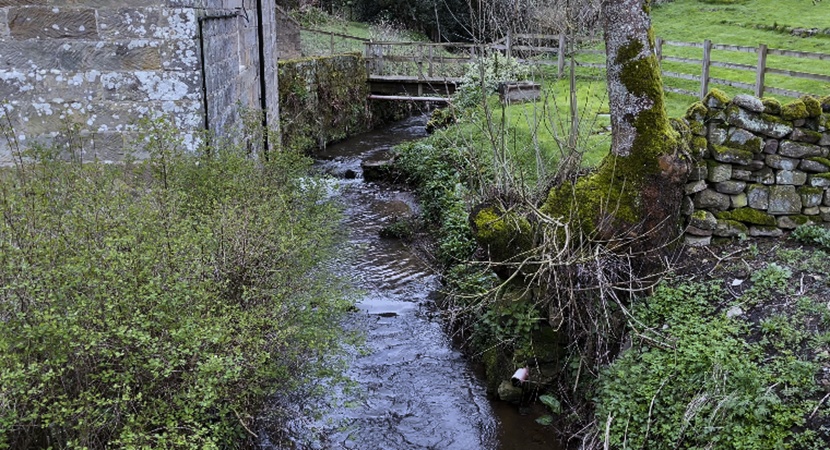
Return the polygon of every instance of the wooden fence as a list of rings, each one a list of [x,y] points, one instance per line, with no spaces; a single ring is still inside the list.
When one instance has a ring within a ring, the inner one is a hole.
[[[701,66],[701,75],[662,71],[663,76],[700,82],[700,91],[696,93],[685,89],[664,88],[668,91],[702,98],[708,92],[710,84],[715,84],[750,90],[758,97],[762,97],[766,92],[789,97],[799,97],[807,93],[767,86],[765,82],[766,74],[773,74],[830,83],[830,76],[768,67],[767,62],[767,55],[774,55],[826,61],[830,61],[830,54],[773,49],[761,44],[757,47],[748,47],[724,44],[713,44],[710,40],[706,40],[702,43],[696,43],[673,41],[666,41],[656,38],[656,50],[659,62],[668,61],[699,65]],[[712,50],[719,50],[757,54],[757,65],[742,64],[712,60],[711,55]],[[755,73],[755,84],[710,77],[710,67],[719,67],[729,69],[748,71]],[[694,59],[677,57],[663,56],[663,46],[703,48],[703,59]]]
[[[664,61],[700,65],[700,75],[661,70],[663,77],[695,81],[700,83],[699,92],[664,86],[665,91],[703,98],[708,91],[710,84],[720,85],[749,90],[759,97],[769,93],[790,97],[799,97],[808,93],[774,87],[766,85],[766,75],[771,74],[830,83],[830,75],[802,72],[767,66],[767,55],[773,55],[830,62],[830,54],[768,48],[764,43],[756,47],[749,47],[725,44],[714,44],[709,40],[699,43],[664,40],[658,37],[656,41],[656,53],[661,66]],[[559,76],[563,75],[567,58],[571,52],[576,55],[590,54],[594,55],[605,54],[604,50],[583,48],[599,41],[595,39],[581,39],[572,47],[583,47],[571,51],[565,35],[524,34],[508,35],[492,43],[486,44],[461,43],[395,42],[381,42],[304,28],[304,30],[331,35],[331,49],[333,54],[335,37],[358,40],[365,45],[365,56],[372,74],[381,76],[387,63],[414,63],[419,77],[435,77],[439,66],[466,64],[474,62],[477,57],[496,50],[510,56],[519,55],[518,60],[536,65],[557,66]],[[715,67],[754,72],[756,80],[753,84],[710,76],[710,67]],[[757,54],[757,65],[712,60],[712,50],[726,51]],[[702,59],[687,58],[663,55],[665,47],[701,48],[703,52]],[[605,69],[605,63],[576,62],[576,66]],[[521,45],[523,41],[536,41],[534,45]],[[547,55],[556,55],[555,60],[542,58]],[[447,76],[448,72],[444,71],[441,75]]]

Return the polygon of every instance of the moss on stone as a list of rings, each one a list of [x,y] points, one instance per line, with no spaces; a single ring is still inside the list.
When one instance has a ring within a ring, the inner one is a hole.
[[[803,101],[799,99],[792,102],[788,104],[783,106],[780,114],[782,119],[789,121],[791,121],[808,118],[809,116],[806,105]]]
[[[805,186],[800,186],[797,190],[799,194],[804,195],[816,195],[821,194],[824,192],[824,188],[819,187]]]
[[[729,211],[718,211],[720,212],[715,212],[714,214],[717,219],[724,220],[731,220],[731,212]]]
[[[776,226],[772,225],[756,225],[756,229],[760,231],[769,233],[771,232],[775,232],[780,229]]]
[[[727,225],[728,226],[732,228],[738,229],[741,233],[747,234],[749,230],[747,226],[743,223],[736,220],[726,219],[725,221]]]
[[[669,118],[669,121],[671,128],[682,135],[685,135],[691,132],[690,128],[683,120],[676,118]]]
[[[700,220],[706,220],[707,216],[707,211],[703,210],[698,210],[693,213],[692,213],[690,217]]]
[[[818,142],[822,137],[822,133],[819,133],[819,132],[801,128],[798,130],[803,134],[811,137],[812,142]]]
[[[806,224],[811,221],[810,220],[808,216],[802,215],[797,215],[793,216],[789,216],[789,217],[792,221],[798,225],[802,225]]]
[[[810,157],[805,159],[807,159],[807,160],[820,163],[830,168],[830,159],[819,157]]]
[[[499,353],[497,344],[486,348],[482,354],[482,361],[485,371],[485,376],[487,381],[488,391],[492,392],[496,392],[501,381],[501,378],[499,372]]]
[[[737,148],[721,146],[719,145],[712,145],[711,149],[715,160],[726,163],[741,163],[746,164],[753,159],[753,153],[750,151]]]
[[[692,104],[686,111],[685,116],[688,120],[693,121],[701,121],[707,116],[708,110],[702,102],[699,101]]]
[[[781,103],[777,99],[773,98],[762,98],[762,102],[764,106],[764,113],[770,114],[777,115],[781,113]]]
[[[690,120],[689,123],[689,130],[694,134],[698,136],[702,136],[706,134],[706,129],[702,122]]]
[[[822,108],[823,112],[828,113],[830,113],[830,95],[826,95],[828,96],[820,97],[819,102]]]
[[[473,235],[477,242],[483,247],[488,249],[493,260],[500,261],[506,261],[519,254],[529,251],[532,247],[532,229],[528,220],[513,213],[505,213],[494,207],[484,207],[473,218]]]
[[[706,138],[702,136],[693,136],[690,142],[691,151],[695,152],[694,156],[699,158],[704,156],[708,149],[708,142]]]
[[[756,225],[776,226],[776,219],[772,216],[757,210],[748,207],[746,208],[741,208],[730,211],[727,217],[717,217],[729,220],[733,220]]]
[[[775,115],[764,113],[760,114],[760,119],[766,122],[776,123],[792,127],[792,120],[786,120],[779,115]]]
[[[808,117],[817,117],[821,115],[822,111],[821,103],[815,97],[811,96],[803,96],[799,98],[804,104]]]
[[[708,105],[710,107],[721,108],[730,102],[729,96],[723,91],[716,88],[709,91],[706,95],[703,100],[704,105]]]
[[[744,144],[740,144],[733,142],[729,142],[729,147],[751,152],[752,153],[759,153],[763,148],[763,141],[760,137],[756,137],[746,141]]]

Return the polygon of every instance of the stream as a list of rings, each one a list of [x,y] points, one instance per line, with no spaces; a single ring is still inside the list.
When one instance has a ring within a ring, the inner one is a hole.
[[[391,126],[353,137],[314,154],[317,167],[339,178],[344,202],[349,251],[336,262],[335,271],[353,280],[361,293],[357,306],[360,310],[349,317],[347,326],[361,330],[366,338],[366,353],[353,356],[348,375],[357,382],[362,393],[358,401],[333,413],[332,420],[348,424],[347,429],[336,433],[329,441],[336,448],[407,450],[424,449],[449,450],[526,450],[558,448],[553,431],[534,422],[545,411],[538,403],[520,416],[518,406],[488,398],[482,373],[452,341],[435,301],[440,295],[439,276],[412,250],[397,240],[380,238],[379,231],[394,218],[417,213],[417,200],[401,186],[366,182],[361,177],[360,161],[379,159],[395,145],[404,141],[425,137],[426,116],[416,116]]]

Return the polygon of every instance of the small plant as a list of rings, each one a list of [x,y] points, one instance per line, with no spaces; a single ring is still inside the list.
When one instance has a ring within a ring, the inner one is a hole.
[[[820,246],[826,249],[830,249],[830,229],[815,225],[805,225],[797,228],[793,231],[791,237],[801,242]]]
[[[754,285],[744,293],[743,297],[752,304],[765,300],[773,296],[787,293],[789,285],[789,281],[792,276],[792,270],[775,263],[771,263],[762,269],[755,271],[750,278]]]
[[[559,401],[554,397],[550,395],[543,395],[539,397],[540,401],[549,408],[553,414],[561,414],[561,405]],[[550,425],[553,421],[553,415],[544,415],[536,419],[536,422],[542,425],[546,426]]]

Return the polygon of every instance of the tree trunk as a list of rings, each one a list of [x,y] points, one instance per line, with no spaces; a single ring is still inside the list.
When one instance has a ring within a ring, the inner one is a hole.
[[[612,149],[592,175],[552,189],[542,210],[549,215],[563,217],[574,226],[603,240],[616,239],[642,238],[634,247],[644,250],[664,245],[677,235],[680,204],[690,165],[683,155],[685,142],[673,128],[666,115],[659,65],[654,51],[655,45],[649,14],[649,0],[605,0],[603,9],[607,62],[607,80],[612,129]]]

